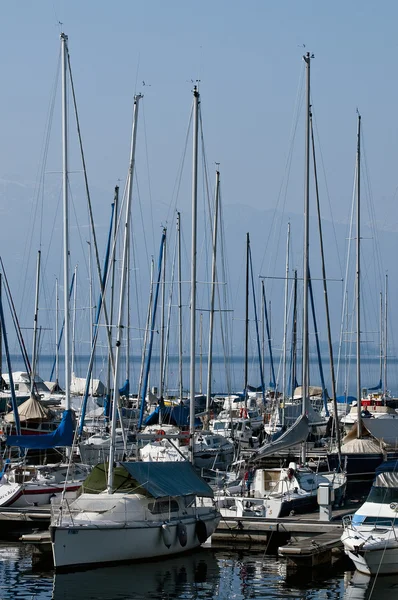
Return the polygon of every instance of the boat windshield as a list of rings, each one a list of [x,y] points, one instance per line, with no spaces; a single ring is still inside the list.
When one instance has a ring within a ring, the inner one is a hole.
[[[380,527],[388,527],[395,526],[396,524],[396,519],[394,518],[380,517],[366,517],[362,523],[362,524],[367,525],[374,525]]]
[[[398,503],[398,488],[394,487],[394,488],[379,487],[373,486],[370,491],[366,502],[370,502],[382,504],[389,504],[393,502]]]

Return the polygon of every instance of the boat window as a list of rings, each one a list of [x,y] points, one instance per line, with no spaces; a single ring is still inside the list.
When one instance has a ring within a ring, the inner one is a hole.
[[[178,501],[177,503],[175,500],[160,500],[153,503],[148,503],[148,508],[152,514],[156,514],[172,512],[177,512],[179,509]]]
[[[393,488],[379,487],[373,486],[370,491],[367,500],[369,502],[384,504],[389,504],[393,502],[398,503],[398,488]]]
[[[217,423],[216,421],[214,424],[214,429],[217,430],[224,430],[225,428],[225,424],[221,422]]]
[[[363,522],[362,524],[369,525],[376,525],[380,527],[390,527],[396,525],[396,519],[394,518],[378,517],[366,517]]]

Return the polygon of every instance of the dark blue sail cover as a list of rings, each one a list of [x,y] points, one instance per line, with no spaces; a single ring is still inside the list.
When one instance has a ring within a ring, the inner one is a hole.
[[[378,384],[377,385],[373,387],[369,387],[368,390],[368,391],[372,391],[381,390],[382,388],[382,380],[380,379]]]
[[[342,395],[336,397],[336,402],[342,404],[346,404],[344,403],[351,404],[352,404],[352,402],[357,400],[357,398],[353,396],[349,395],[348,396]]]
[[[57,447],[72,446],[74,434],[74,414],[72,408],[63,413],[62,419],[56,430],[48,434],[36,435],[11,435],[7,437],[6,444],[8,446],[13,446],[30,449],[47,449]]]
[[[397,460],[391,459],[393,460],[386,461],[376,468],[376,476],[381,474],[390,472],[394,473],[398,473],[398,460]]]
[[[126,379],[122,387],[120,388],[119,389],[119,394],[123,396],[129,396],[129,390],[130,388],[129,383],[129,379]]]
[[[189,425],[190,407],[186,405],[179,404],[174,406],[157,406],[155,410],[148,416],[144,422],[144,426],[152,425],[160,423],[169,424],[179,427],[186,427]],[[199,418],[195,417],[195,428],[200,427],[202,423]]]

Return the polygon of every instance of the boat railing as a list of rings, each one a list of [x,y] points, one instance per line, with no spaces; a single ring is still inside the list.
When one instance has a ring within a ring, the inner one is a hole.
[[[62,525],[63,517],[66,513],[73,523],[73,512],[78,512],[71,509],[67,498],[54,498],[51,503],[51,524],[56,525]]]
[[[342,517],[342,521],[344,529],[352,529],[354,528],[352,522],[352,515],[346,515]]]

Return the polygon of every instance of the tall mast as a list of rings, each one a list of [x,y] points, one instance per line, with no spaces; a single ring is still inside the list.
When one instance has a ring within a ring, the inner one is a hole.
[[[361,387],[361,368],[360,364],[361,358],[361,351],[360,347],[361,341],[361,332],[360,328],[361,324],[360,317],[360,237],[361,233],[360,228],[360,172],[361,147],[360,145],[361,137],[361,117],[358,113],[357,144],[357,159],[356,172],[357,208],[356,222],[357,226],[356,237],[356,355],[357,393],[357,439],[361,438],[362,432],[361,409],[361,402],[362,398]]]
[[[115,361],[114,384],[112,414],[111,440],[109,457],[107,490],[109,494],[113,492],[113,470],[115,437],[116,433],[116,425],[120,395],[119,387],[120,354],[124,327],[123,323],[126,294],[127,270],[129,235],[129,227],[131,211],[133,178],[134,174],[135,156],[137,129],[137,124],[139,101],[142,96],[139,94],[134,96],[134,107],[130,156],[127,191],[126,214],[125,220],[123,253],[118,320],[116,334],[116,348]]]
[[[63,258],[64,266],[63,281],[65,322],[64,327],[65,381],[65,410],[71,409],[70,390],[71,375],[70,350],[70,325],[69,302],[69,215],[68,182],[68,136],[67,93],[67,70],[68,48],[67,46],[68,36],[61,32],[62,62],[62,135],[63,157],[63,237],[64,247]]]
[[[216,269],[217,247],[218,212],[220,174],[217,169],[216,174],[215,201],[213,229],[213,242],[212,271],[212,282],[210,304],[209,342],[208,357],[207,384],[206,413],[208,414],[211,401],[212,364],[213,342],[214,316],[215,287],[216,283]]]
[[[55,378],[56,386],[59,387],[59,342],[58,344],[59,336],[59,297],[58,284],[58,280],[56,277],[56,284],[55,291],[56,299],[55,322]]]
[[[193,95],[194,99],[193,110],[193,152],[192,185],[192,236],[191,259],[191,300],[190,331],[190,429],[189,451],[191,463],[193,463],[193,440],[195,428],[195,389],[196,345],[196,270],[197,248],[197,190],[198,168],[198,136],[199,114],[199,100],[200,96],[196,85],[194,86]]]
[[[164,395],[164,389],[163,391],[164,383],[164,347],[165,343],[164,339],[165,327],[165,293],[166,271],[166,249],[167,239],[166,236],[164,240],[163,255],[162,273],[161,296],[161,314],[160,337],[160,342],[159,365],[159,398],[162,398]]]
[[[338,415],[337,397],[336,386],[334,364],[330,318],[326,273],[323,238],[322,231],[322,225],[320,207],[318,182],[313,129],[312,116],[311,114],[310,119],[313,162],[315,181],[316,198],[318,221],[318,228],[319,232],[322,270],[323,286],[327,326],[328,342],[329,360],[330,366],[334,419],[335,431],[339,463],[341,467],[341,452],[340,433]]]
[[[309,281],[309,183],[310,161],[310,113],[311,109],[310,100],[310,66],[311,56],[309,52],[303,57],[306,64],[306,112],[305,135],[305,175],[304,198],[304,240],[303,263],[303,316],[302,349],[302,414],[307,415],[309,399],[308,395],[309,381],[309,347],[308,324],[308,303]],[[306,458],[305,443],[302,446],[302,462],[304,463]]]
[[[130,348],[130,299],[130,286],[131,264],[130,231],[130,222],[128,225],[128,238],[129,236],[127,247],[127,279],[126,283],[127,289],[127,305],[126,309],[127,317],[126,340],[126,352],[125,375],[125,381],[127,382],[128,390],[129,395],[129,376],[130,368],[129,370]]]
[[[94,340],[93,339],[94,324],[93,319],[93,293],[92,270],[92,266],[91,247],[91,243],[88,241],[87,243],[89,248],[88,255],[89,280],[89,315],[90,337],[90,348],[92,348]],[[92,373],[90,373],[90,378],[92,381]],[[93,391],[93,385],[92,387],[92,393]]]
[[[310,66],[311,56],[308,51],[303,58],[306,64],[306,112],[305,135],[305,179],[304,202],[304,237],[303,270],[303,333],[302,350],[303,354],[302,361],[302,411],[305,415],[308,410],[309,364],[309,348],[308,325],[308,303],[309,281],[309,183],[310,161],[310,113],[311,109],[310,100]]]
[[[282,389],[283,403],[285,402],[286,394],[286,372],[287,350],[287,329],[288,307],[288,297],[289,285],[288,281],[289,273],[289,257],[290,235],[290,223],[288,223],[286,246],[286,257],[285,280],[285,286],[284,309],[284,321],[283,344],[283,353],[282,376]],[[284,425],[284,422],[281,423]],[[284,410],[283,413],[284,416]]]
[[[296,386],[297,376],[297,282],[297,270],[295,270],[294,273],[293,304],[293,321],[292,344],[292,368],[291,383],[292,387],[291,394],[293,399],[294,391]]]
[[[380,323],[379,342],[379,346],[380,350],[379,355],[379,380],[380,386],[382,386],[383,374],[383,338],[384,334],[383,325],[383,294],[381,290],[380,293]]]
[[[116,265],[116,251],[115,253],[117,230],[118,216],[119,186],[115,186],[114,195],[114,211],[113,234],[113,245],[111,275],[110,303],[109,326],[109,336],[111,340],[113,336],[112,331],[114,304],[115,271]],[[110,398],[111,378],[111,357],[109,351],[107,370],[107,393]]]
[[[262,333],[261,331],[262,339],[262,347],[261,345],[262,351],[262,367],[264,375],[264,379],[265,377],[265,308],[264,295],[262,292],[261,297],[261,311],[262,319],[261,317]],[[262,280],[261,284],[263,289],[264,285],[264,281]]]
[[[204,313],[200,312],[199,333],[199,393],[202,394],[202,389],[203,362],[203,314]]]
[[[250,237],[247,231],[246,238],[246,275],[245,298],[245,347],[244,370],[244,403],[246,409],[247,407],[248,389],[248,350],[249,328],[249,259]]]
[[[388,276],[386,273],[385,280],[385,298],[384,321],[384,379],[384,404],[386,403],[387,391],[388,387],[387,378],[387,360],[388,356],[387,347],[388,335],[387,337],[388,327],[387,321],[388,311]]]
[[[149,296],[147,312],[146,324],[144,334],[140,372],[137,394],[137,397],[140,398],[142,389],[144,374],[145,361],[146,351],[148,340],[151,321],[152,307],[153,296],[154,262],[153,255],[151,258],[150,285]]]
[[[181,219],[180,212],[177,212],[177,221],[178,243],[178,334],[179,356],[179,400],[182,401],[183,389],[183,382],[182,345],[182,283],[181,278],[182,274],[181,265]]]
[[[0,390],[4,389],[3,388],[3,372],[2,353],[3,350],[2,345],[2,334],[1,321],[0,323]],[[2,273],[0,273],[0,305],[2,302],[2,288],[3,284],[2,279]]]
[[[37,336],[38,314],[39,291],[40,285],[40,270],[41,256],[41,252],[39,249],[37,257],[36,287],[35,298],[35,308],[34,317],[32,355],[32,367],[30,377],[31,390],[30,391],[32,396],[34,394],[36,373],[37,357]]]
[[[76,313],[77,291],[77,264],[74,271],[75,277],[74,289],[73,306],[72,334],[72,341],[71,364],[71,373],[72,377],[74,376],[75,362],[75,343],[76,321]]]

